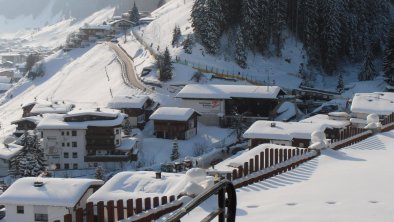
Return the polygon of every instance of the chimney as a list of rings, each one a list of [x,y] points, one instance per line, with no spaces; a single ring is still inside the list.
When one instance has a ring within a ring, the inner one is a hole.
[[[161,179],[161,173],[162,172],[158,171],[154,174],[156,174],[156,179]]]
[[[275,122],[271,122],[271,127],[276,127],[276,123]]]

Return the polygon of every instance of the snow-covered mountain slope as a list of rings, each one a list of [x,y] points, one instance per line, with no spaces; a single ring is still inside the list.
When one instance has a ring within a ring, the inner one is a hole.
[[[70,103],[74,103],[77,107],[85,107],[92,108],[100,106],[106,106],[107,102],[111,99],[111,90],[113,96],[122,95],[138,94],[142,92],[133,89],[124,84],[121,73],[121,69],[112,50],[106,44],[99,44],[90,49],[76,49],[66,53],[60,51],[45,59],[45,65],[46,75],[32,81],[24,78],[20,81],[0,99],[2,105],[0,106],[1,134],[6,135],[12,134],[15,127],[9,123],[22,117],[22,113],[21,104],[36,99],[34,98],[52,101],[66,101]]]
[[[152,45],[154,50],[158,49],[162,53],[167,46],[172,56],[179,58],[181,64],[187,62],[189,67],[192,66],[205,68],[227,74],[241,75],[250,79],[277,85],[290,89],[297,88],[302,81],[298,76],[301,63],[306,64],[307,60],[306,52],[303,49],[303,44],[293,38],[291,34],[286,33],[287,39],[283,48],[281,57],[270,56],[272,57],[263,56],[256,52],[249,51],[247,60],[248,68],[242,69],[237,65],[234,58],[235,48],[235,41],[228,41],[226,36],[235,36],[235,33],[226,33],[222,40],[222,45],[218,55],[212,56],[204,52],[203,47],[197,43],[193,46],[192,54],[186,54],[181,45],[173,47],[171,43],[173,30],[176,25],[180,26],[182,35],[180,43],[186,38],[187,34],[194,33],[191,23],[190,16],[194,0],[173,0],[151,13],[156,18],[153,22],[137,31],[144,40],[147,45]],[[338,80],[338,75],[331,76],[323,75],[317,70],[312,73],[315,77],[314,86],[318,88],[335,91]],[[357,76],[362,64],[350,64],[337,72],[342,73],[345,84],[357,85],[358,81]],[[384,83],[381,77],[374,81],[368,81],[375,86],[366,88],[365,91],[384,90]],[[357,91],[350,90],[346,95],[350,95]]]
[[[134,2],[135,1],[140,11],[152,11],[159,6],[160,0],[114,0],[110,1],[106,0],[68,0],[64,1],[54,0],[36,0],[32,1],[20,0],[0,0],[0,21],[1,33],[15,32],[27,29],[40,28],[48,25],[52,25],[58,22],[72,18],[76,19],[79,21],[106,7],[115,8],[118,15],[131,9]]]
[[[156,19],[140,32],[140,34],[148,45],[153,43],[153,48],[157,49],[158,45],[161,52],[168,47],[172,56],[180,57],[180,61],[188,60],[189,64],[193,63],[198,66],[217,69],[221,72],[242,75],[252,79],[256,79],[272,83],[274,82],[286,88],[293,88],[299,85],[300,79],[295,75],[298,71],[300,63],[304,62],[303,55],[302,44],[296,42],[290,39],[287,41],[282,54],[282,58],[265,58],[258,54],[249,53],[248,60],[249,67],[245,70],[236,65],[233,54],[234,52],[234,43],[223,40],[223,45],[222,49],[217,56],[212,56],[205,53],[201,45],[196,44],[191,55],[185,53],[181,45],[174,47],[171,46],[172,38],[172,33],[175,26],[179,25],[181,29],[182,37],[180,42],[189,34],[193,33],[190,20],[190,15],[194,0],[174,0],[151,13]]]
[[[85,24],[94,25],[102,24],[106,20],[114,15],[115,8],[106,8],[94,13],[86,18],[80,21],[72,18],[60,21],[52,25],[49,25],[39,29],[6,34],[0,35],[4,38],[13,39],[13,44],[21,47],[38,48],[43,48],[52,49],[64,44],[66,40],[68,34],[76,31]]]

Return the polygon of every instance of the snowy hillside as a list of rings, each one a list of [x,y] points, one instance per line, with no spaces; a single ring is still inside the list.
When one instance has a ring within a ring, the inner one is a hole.
[[[115,61],[115,56],[111,49],[103,43],[90,49],[77,49],[67,53],[59,52],[47,58],[45,62],[46,75],[33,81],[24,78],[1,98],[0,115],[2,130],[1,134],[5,135],[12,134],[15,127],[10,125],[10,122],[19,119],[22,115],[21,104],[34,100],[34,98],[52,101],[58,100],[76,104],[77,107],[89,107],[106,106],[107,102],[111,99],[111,90],[114,96],[119,95],[127,95],[139,92],[134,90],[125,85],[121,76],[121,66]]]
[[[48,25],[52,25],[58,22],[69,19],[74,18],[80,21],[94,13],[107,7],[116,8],[116,13],[119,14],[123,13],[131,9],[134,1],[124,0],[115,0],[111,1],[105,0],[86,0],[82,1],[78,0],[69,0],[65,1],[51,0],[36,0],[32,1],[18,0],[0,0],[0,21],[1,33],[5,33],[21,31],[27,29],[41,28]],[[161,0],[134,0],[141,11],[151,11],[157,8]]]
[[[286,39],[282,52],[282,57],[266,57],[254,52],[249,51],[247,61],[248,67],[245,69],[240,68],[236,63],[234,58],[235,50],[235,41],[228,41],[227,35],[234,38],[236,34],[231,32],[225,34],[221,41],[221,49],[215,57],[207,54],[202,46],[196,43],[192,50],[192,54],[185,53],[181,44],[188,34],[194,34],[191,24],[190,15],[194,0],[173,0],[155,11],[151,14],[157,19],[145,27],[136,30],[147,45],[151,45],[155,51],[163,52],[166,47],[168,47],[173,58],[179,58],[178,63],[201,68],[215,71],[226,74],[238,75],[267,84],[276,84],[284,88],[290,89],[298,87],[302,80],[298,75],[301,63],[307,64],[307,57],[306,53],[303,49],[303,44],[298,41],[289,33],[285,33]],[[345,84],[351,88],[345,95],[351,95],[359,90],[355,89],[358,83],[357,75],[361,68],[361,64],[350,64],[341,68],[337,73],[342,73]],[[327,90],[335,91],[338,80],[338,76],[321,75],[319,71],[313,71],[314,78],[314,86],[317,88],[323,88]],[[372,83],[372,87],[363,88],[367,91],[384,90],[384,83],[382,78],[378,78],[373,81],[367,81],[366,84]],[[182,36],[174,48],[172,45],[173,30],[176,25],[180,27]],[[174,65],[178,71],[179,64]],[[377,70],[380,70],[377,62]]]
[[[172,47],[172,33],[175,26],[180,25],[182,36],[180,43],[188,34],[194,33],[190,21],[190,12],[195,0],[173,0],[162,7],[156,10],[151,14],[157,19],[151,23],[144,29],[139,32],[147,44],[153,43],[154,50],[159,46],[159,51],[163,52],[166,46],[168,47],[173,58],[179,57],[182,62],[186,59],[190,64],[193,63],[198,66],[217,69],[221,72],[242,75],[252,79],[273,83],[274,82],[286,88],[293,88],[298,86],[301,81],[296,75],[300,62],[305,62],[302,57],[303,56],[302,45],[291,40],[287,41],[282,58],[263,58],[261,55],[250,53],[248,59],[250,66],[245,70],[236,65],[233,59],[234,48],[234,44],[230,42],[223,42],[225,49],[220,52],[218,56],[212,56],[205,53],[202,46],[198,44],[194,46],[192,54],[186,54],[179,43],[177,47]]]

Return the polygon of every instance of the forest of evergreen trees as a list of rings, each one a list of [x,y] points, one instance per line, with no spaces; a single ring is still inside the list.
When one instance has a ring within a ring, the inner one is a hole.
[[[206,51],[211,54],[217,53],[220,48],[220,40],[223,34],[229,30],[235,30],[243,35],[237,35],[235,60],[242,67],[246,67],[246,58],[244,50],[248,48],[254,52],[259,52],[266,55],[281,56],[281,52],[285,39],[285,33],[291,33],[304,44],[305,49],[308,54],[309,64],[321,68],[327,73],[334,73],[339,61],[356,62],[363,62],[368,55],[378,56],[382,55],[391,21],[390,12],[391,3],[387,0],[254,0],[196,0],[192,9],[192,24],[198,41],[204,46]]]

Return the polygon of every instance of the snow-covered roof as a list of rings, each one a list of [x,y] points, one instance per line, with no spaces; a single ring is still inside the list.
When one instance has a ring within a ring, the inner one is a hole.
[[[9,90],[12,86],[12,84],[2,83],[0,83],[0,91],[5,91]]]
[[[8,144],[8,146],[2,143],[0,143],[0,159],[3,159],[8,160],[14,156],[21,150],[23,149],[23,146],[18,145],[14,143]]]
[[[54,113],[60,114],[64,114],[72,110],[73,106],[72,104],[52,104],[50,105],[36,104],[33,108],[30,113],[35,114]]]
[[[11,82],[11,78],[6,76],[0,76],[0,83],[10,83]]]
[[[111,26],[107,25],[97,25],[95,26],[87,26],[81,27],[81,30],[111,30]]]
[[[297,106],[293,103],[289,102],[285,102],[280,105],[280,106],[277,110],[278,116],[274,119],[277,121],[287,121],[291,119],[297,115]]]
[[[394,93],[390,92],[375,92],[373,93],[356,93],[352,100],[351,111],[355,113],[365,113],[370,114],[374,113],[380,115],[389,115],[394,112]]]
[[[107,106],[110,108],[114,109],[131,108],[143,108],[144,104],[149,100],[149,96],[145,95],[134,95],[132,96],[117,96],[112,99],[108,104]]]
[[[85,115],[93,116],[110,117],[114,118],[118,116],[120,113],[120,111],[115,109],[108,109],[102,108],[98,108],[96,109],[75,109],[69,112],[64,116],[67,117],[87,116]]]
[[[323,131],[328,127],[320,123],[311,123],[295,122],[291,122],[269,121],[261,120],[255,122],[243,135],[244,138],[253,139],[263,139],[284,140],[289,141],[294,138],[301,139],[311,139],[312,132],[317,131]],[[271,124],[275,124],[275,126],[271,126]]]
[[[199,185],[203,189],[212,184],[212,177],[207,177],[205,171],[200,169],[191,169],[186,174],[174,173],[161,173],[161,179],[156,179],[155,172],[149,171],[133,171],[121,172],[115,175],[108,181],[97,191],[87,199],[90,202],[96,203],[100,201],[117,200],[125,200],[132,198],[142,198],[160,196],[164,196],[177,195],[182,192],[189,191],[188,188],[192,184]]]
[[[242,98],[259,98],[276,99],[281,90],[281,88],[277,86],[264,86],[242,85],[220,85],[198,84],[189,84],[184,87],[176,96],[177,98],[181,98],[185,99],[189,98],[191,99],[195,98],[206,99],[219,99]]]
[[[186,121],[195,113],[197,113],[194,109],[190,108],[167,107],[159,107],[149,118],[149,119],[154,120],[162,120],[181,121]]]
[[[283,149],[297,149],[294,147],[277,145],[275,144],[262,144],[258,146],[257,146],[250,150],[244,151],[246,152],[241,152],[229,158],[228,158],[221,162],[216,165],[215,164],[214,170],[223,171],[227,171],[231,172],[232,170],[237,168],[239,166],[243,166],[245,162],[249,162],[250,159],[255,157],[255,155],[260,155],[260,152],[264,152],[266,148]]]
[[[42,119],[42,117],[40,116],[30,116],[28,117],[24,117],[19,119],[12,122],[10,123],[13,124],[18,124],[20,122],[27,121],[32,122],[36,124],[38,124]]]
[[[88,179],[64,178],[47,178],[25,177],[26,178],[21,178],[14,182],[0,197],[0,203],[6,205],[6,204],[25,205],[57,206],[74,207],[90,186],[101,186],[104,182],[100,180]],[[42,187],[36,187],[32,184],[37,181],[45,183]]]
[[[90,126],[102,127],[106,127],[117,126],[122,124],[127,115],[119,113],[118,112],[115,119],[111,120],[97,120],[78,122],[65,122],[63,118],[67,115],[59,114],[50,114],[44,115],[44,117],[37,126],[38,131],[39,130],[58,129],[86,129]]]
[[[349,121],[335,120],[330,119],[329,115],[322,114],[318,114],[313,116],[300,121],[300,122],[307,123],[314,123],[324,125],[331,128],[344,128],[351,124],[350,123]]]
[[[117,19],[115,20],[114,20],[108,23],[108,25],[113,25],[120,22],[125,22],[130,24],[134,24],[134,22],[124,19]]]
[[[139,139],[134,137],[131,137],[127,138],[122,138],[121,145],[115,149],[126,152],[128,151],[131,151],[134,147],[138,140]]]

